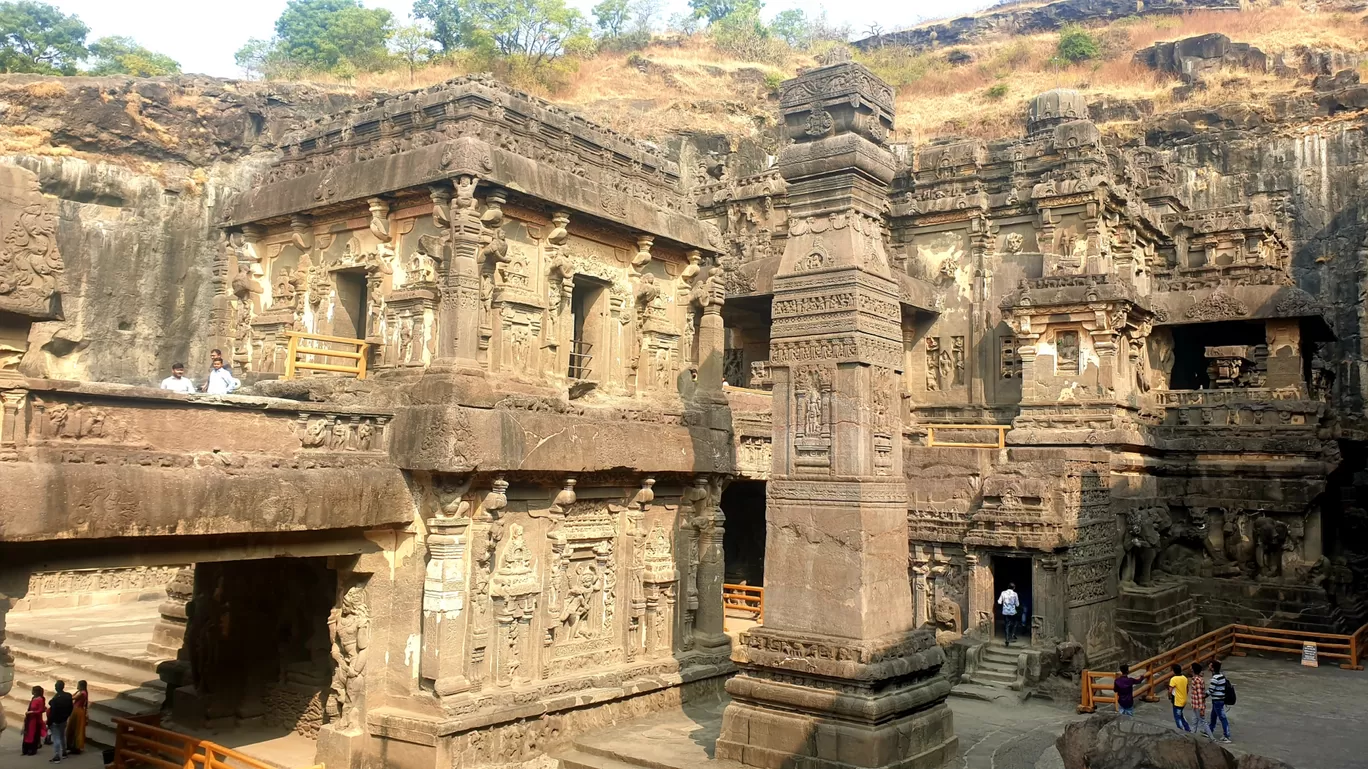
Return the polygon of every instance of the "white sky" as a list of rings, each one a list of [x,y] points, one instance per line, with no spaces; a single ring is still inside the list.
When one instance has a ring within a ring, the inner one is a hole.
[[[287,3],[283,0],[233,0],[229,2],[207,2],[203,0],[46,0],[66,13],[77,15],[92,29],[88,41],[107,35],[129,36],[150,49],[170,56],[182,64],[184,71],[226,77],[241,77],[232,55],[250,37],[268,38],[273,32],[274,23]],[[888,30],[912,25],[923,19],[949,17],[971,12],[993,4],[996,0],[867,0],[852,4],[831,0],[767,0],[765,17],[795,6],[812,15],[825,7],[832,23],[848,22],[859,32],[876,22]],[[388,8],[400,20],[408,18],[413,0],[363,0],[364,6]],[[687,0],[666,0],[662,19],[687,8]],[[588,15],[596,0],[567,0]]]

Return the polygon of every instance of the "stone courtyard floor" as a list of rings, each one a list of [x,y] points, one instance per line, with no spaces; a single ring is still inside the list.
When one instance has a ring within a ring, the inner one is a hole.
[[[1346,671],[1333,667],[1301,668],[1295,659],[1244,658],[1230,658],[1225,670],[1236,686],[1240,703],[1231,710],[1232,745],[1225,746],[1236,753],[1250,752],[1280,759],[1300,769],[1359,769],[1367,765],[1363,757],[1368,741],[1361,732],[1361,715],[1368,706],[1368,671]],[[960,743],[959,769],[1062,769],[1063,763],[1053,744],[1068,723],[1088,717],[1074,713],[1073,706],[1032,699],[1022,704],[953,698],[950,702]],[[579,740],[575,753],[629,760],[630,764],[661,769],[691,769],[702,766],[730,769],[739,765],[711,761],[725,701],[711,700],[687,704],[682,711],[668,711],[629,722]],[[1171,710],[1165,702],[1138,704],[1137,719],[1172,727]]]

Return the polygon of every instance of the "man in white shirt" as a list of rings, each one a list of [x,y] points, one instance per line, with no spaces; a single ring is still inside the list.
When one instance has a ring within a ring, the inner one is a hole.
[[[227,394],[236,391],[240,386],[240,381],[233,377],[230,371],[225,368],[222,359],[216,359],[212,361],[212,365],[205,391],[210,394]]]
[[[184,376],[185,367],[184,363],[176,362],[172,367],[172,375],[164,379],[161,383],[160,387],[161,389],[184,394],[193,394],[197,391],[192,381]]]
[[[1018,595],[1015,591],[1015,584],[1010,582],[1008,588],[1003,591],[997,599],[997,603],[1001,608],[1004,622],[1005,646],[1010,646],[1011,641],[1014,640],[1017,628],[1017,619],[1020,607],[1020,600]]]

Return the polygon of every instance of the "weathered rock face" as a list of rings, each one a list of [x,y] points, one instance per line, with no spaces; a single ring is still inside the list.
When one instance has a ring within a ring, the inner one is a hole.
[[[5,77],[0,83],[0,95],[5,104],[0,131],[37,131],[49,145],[2,160],[36,173],[41,191],[55,201],[55,242],[77,276],[63,289],[62,318],[37,325],[21,368],[26,375],[150,385],[161,379],[172,362],[187,361],[193,375],[207,367],[210,270],[220,237],[215,225],[224,202],[246,187],[259,165],[272,157],[264,148],[291,128],[326,113],[343,109],[358,101],[355,95],[307,85],[272,85],[190,77],[149,79]]]
[[[1190,734],[1180,734],[1171,729],[1111,714],[1097,714],[1086,720],[1070,724],[1055,743],[1066,769],[1292,769],[1289,765],[1277,760],[1255,755],[1243,755],[1238,758],[1217,744]]]

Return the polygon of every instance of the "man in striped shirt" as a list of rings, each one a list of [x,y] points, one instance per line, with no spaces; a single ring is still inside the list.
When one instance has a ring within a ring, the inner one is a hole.
[[[1208,730],[1209,736],[1214,739],[1215,722],[1219,719],[1223,728],[1223,737],[1219,742],[1230,743],[1230,732],[1228,720],[1225,711],[1227,692],[1227,680],[1221,671],[1221,662],[1213,661],[1211,665],[1213,673],[1208,685],[1208,694],[1212,704],[1212,712]]]
[[[1206,692],[1202,675],[1203,667],[1201,663],[1195,662],[1191,665],[1190,688],[1190,701],[1195,714],[1199,732],[1211,735],[1210,727],[1206,720]]]

